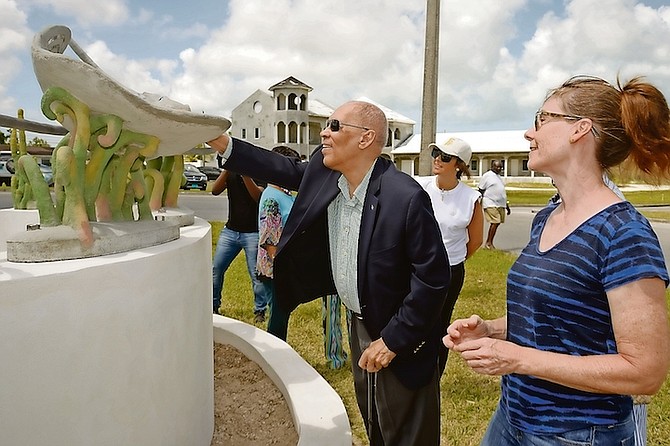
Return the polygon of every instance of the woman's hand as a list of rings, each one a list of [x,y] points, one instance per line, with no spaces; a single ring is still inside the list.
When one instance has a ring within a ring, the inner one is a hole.
[[[447,334],[443,339],[444,345],[451,350],[454,350],[456,345],[466,341],[489,337],[490,335],[489,329],[487,324],[479,315],[473,315],[466,319],[459,319],[453,322],[447,329]]]
[[[488,337],[478,339],[463,341],[456,345],[453,350],[460,353],[462,358],[472,370],[480,374],[496,376],[504,375],[516,372],[517,364],[521,356],[520,352],[518,351],[520,347],[510,342]]]

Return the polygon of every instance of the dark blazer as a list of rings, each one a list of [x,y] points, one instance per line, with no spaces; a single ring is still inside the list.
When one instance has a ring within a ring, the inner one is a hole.
[[[365,199],[360,231],[358,261],[358,289],[363,321],[372,339],[383,338],[388,348],[397,354],[389,367],[406,387],[419,388],[428,382],[436,368],[440,337],[439,317],[446,295],[450,278],[449,263],[428,195],[410,176],[397,170],[389,160],[379,158],[374,167]],[[284,309],[291,311],[299,304],[336,292],[331,269],[328,232],[327,207],[340,191],[336,183],[341,174],[324,166],[319,146],[308,163],[302,163],[235,139],[232,152],[224,167],[299,192],[282,233],[274,263],[275,298]]]

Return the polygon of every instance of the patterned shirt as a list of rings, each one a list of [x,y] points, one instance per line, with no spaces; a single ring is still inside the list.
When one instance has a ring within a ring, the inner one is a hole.
[[[552,248],[544,252],[539,249],[539,240],[548,218],[557,205],[550,205],[538,213],[533,223],[529,242],[509,272],[507,283],[507,339],[517,344],[541,350],[579,356],[613,354],[617,352],[606,291],[645,278],[659,277],[668,284],[668,276],[662,251],[655,233],[646,219],[628,202],[620,202],[612,205],[590,218]],[[530,376],[513,374],[503,376],[501,404],[511,424],[524,431],[539,435],[560,433],[593,425],[608,425],[621,422],[632,410],[631,396],[594,393],[573,389]]]
[[[348,182],[342,174],[337,182],[340,192],[328,207],[329,240],[331,253],[331,262],[335,286],[344,305],[350,310],[356,313],[361,313],[358,291],[358,276],[357,272],[358,246],[363,207],[367,190],[375,162],[371,167],[351,197]]]
[[[273,260],[264,246],[277,246],[282,232],[289,214],[296,198],[287,191],[278,189],[269,185],[267,186],[260,197],[259,203],[260,207],[258,215],[259,239],[259,246],[256,264],[256,269],[259,274],[269,278],[273,278]]]

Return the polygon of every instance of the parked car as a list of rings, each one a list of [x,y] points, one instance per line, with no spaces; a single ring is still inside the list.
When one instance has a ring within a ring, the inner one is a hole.
[[[52,167],[44,164],[39,164],[40,169],[46,181],[49,186],[53,186],[54,182]]]
[[[2,152],[4,153],[0,153],[0,186],[4,184],[5,185],[11,185],[11,176],[14,173],[7,168],[11,168],[11,162],[9,167],[6,163],[12,160],[10,153],[6,153]]]
[[[216,180],[220,174],[222,170],[222,169],[219,168],[214,166],[199,166],[201,167],[197,167],[199,171],[206,175],[209,181],[210,180]]]
[[[6,152],[2,152],[0,155],[0,186],[4,184],[8,186],[11,184],[11,178],[15,172],[13,160],[10,153]],[[44,164],[40,163],[39,166],[46,181],[49,186],[52,186],[54,182],[52,168]]]
[[[194,166],[190,164],[184,164],[184,174],[186,181],[182,184],[181,189],[199,189],[203,191],[207,190],[207,176],[201,172]]]

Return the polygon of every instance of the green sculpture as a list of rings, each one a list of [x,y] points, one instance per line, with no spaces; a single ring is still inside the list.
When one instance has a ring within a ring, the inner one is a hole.
[[[74,228],[84,246],[94,243],[90,221],[128,221],[153,219],[152,211],[164,207],[177,207],[177,198],[183,175],[183,155],[175,155],[150,159],[156,152],[160,140],[156,137],[124,129],[122,118],[109,114],[92,115],[88,106],[61,87],[51,87],[45,91],[42,100],[42,110],[45,116],[62,124],[68,119],[71,130],[57,145],[52,154],[52,166],[54,177],[54,199],[35,159],[26,152],[25,131],[18,131],[20,140],[16,140],[17,130],[12,131],[11,150],[16,166],[16,176],[11,180],[15,209],[26,209],[29,202],[34,198],[40,217],[40,225],[45,227],[67,225]]]

